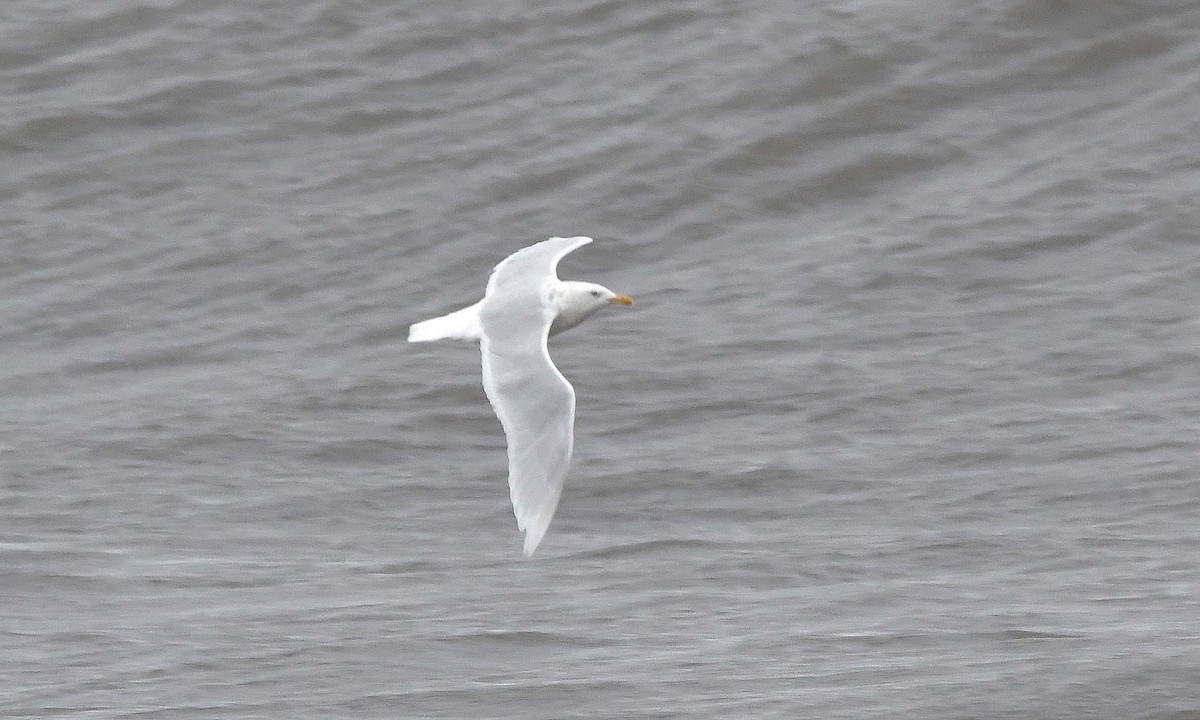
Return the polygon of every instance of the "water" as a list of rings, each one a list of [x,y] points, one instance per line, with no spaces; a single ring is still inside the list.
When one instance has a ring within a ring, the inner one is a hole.
[[[521,2],[79,3],[22,1],[0,9],[0,392],[0,634],[0,714],[14,718],[572,718],[1200,718],[1200,439],[1200,232],[1200,8],[1188,2],[956,2],[930,7],[888,2]],[[407,324],[474,302],[498,259],[549,234],[596,236],[560,268],[564,277],[598,281],[639,301],[556,338],[552,353],[579,393],[576,460],[558,515],[535,558],[525,560],[507,498],[503,436],[483,397],[473,347],[406,345]]]

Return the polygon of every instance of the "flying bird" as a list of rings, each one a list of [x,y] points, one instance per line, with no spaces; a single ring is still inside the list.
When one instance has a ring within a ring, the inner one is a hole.
[[[561,495],[572,452],[575,405],[574,389],[549,358],[547,337],[574,327],[608,305],[633,305],[632,299],[594,283],[559,280],[556,269],[562,257],[593,240],[583,236],[570,238],[554,237],[517,251],[499,263],[492,271],[482,300],[463,309],[410,326],[408,342],[425,342],[446,339],[479,341],[482,355],[482,383],[488,398],[503,427],[507,442],[510,495],[519,529],[524,532],[524,553],[531,556],[549,527]]]

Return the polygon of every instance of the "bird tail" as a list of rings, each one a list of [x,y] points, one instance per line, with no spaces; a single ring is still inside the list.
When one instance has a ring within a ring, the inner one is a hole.
[[[479,339],[481,335],[480,312],[481,301],[475,304],[443,316],[416,323],[410,326],[408,342],[426,342],[447,339],[470,341]]]

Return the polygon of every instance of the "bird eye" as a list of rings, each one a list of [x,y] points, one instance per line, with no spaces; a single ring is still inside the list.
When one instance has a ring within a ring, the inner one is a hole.
[[[594,297],[599,297],[600,295],[599,291],[592,290],[591,295]]]

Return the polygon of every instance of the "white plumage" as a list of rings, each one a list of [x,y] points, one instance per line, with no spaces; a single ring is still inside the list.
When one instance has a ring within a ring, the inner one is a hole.
[[[519,527],[525,533],[524,550],[528,556],[534,552],[549,526],[559,501],[572,452],[575,394],[548,354],[547,337],[575,326],[607,304],[632,305],[632,300],[593,283],[558,280],[556,268],[562,256],[593,241],[588,237],[551,238],[510,255],[493,269],[482,301],[452,313],[410,326],[410,343],[447,339],[480,340],[484,389],[504,429],[508,445],[510,495]]]

